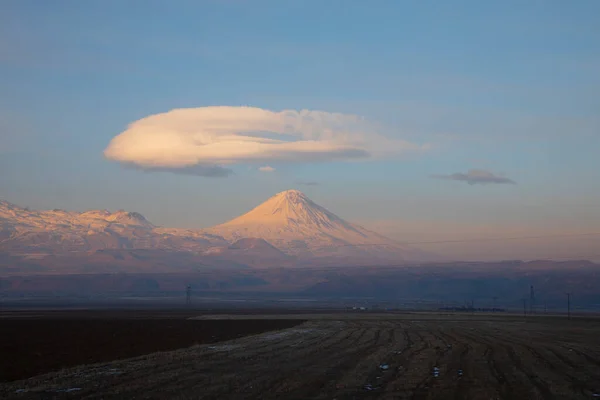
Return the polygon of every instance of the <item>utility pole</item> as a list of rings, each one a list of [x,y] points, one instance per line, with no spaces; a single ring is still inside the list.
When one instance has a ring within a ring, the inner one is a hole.
[[[534,291],[534,287],[532,284],[530,287],[530,314],[533,314],[534,309],[535,297]]]
[[[186,306],[191,306],[191,285],[187,285],[186,290]]]
[[[572,293],[571,292],[567,292],[567,298],[568,314],[568,318],[570,321],[571,317],[571,297]]]

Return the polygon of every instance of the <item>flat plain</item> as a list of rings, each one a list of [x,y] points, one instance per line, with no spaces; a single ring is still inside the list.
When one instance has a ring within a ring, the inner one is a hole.
[[[186,322],[206,323],[225,319],[243,321],[246,326],[258,326],[261,322],[277,320],[290,324],[284,329],[260,333],[248,332],[250,336],[126,359],[79,366],[29,378],[0,384],[0,398],[178,399],[500,399],[592,399],[600,396],[600,319],[578,317],[569,320],[563,317],[499,315],[412,313],[345,313],[325,314],[243,315],[200,315]],[[190,318],[182,313],[178,318]]]

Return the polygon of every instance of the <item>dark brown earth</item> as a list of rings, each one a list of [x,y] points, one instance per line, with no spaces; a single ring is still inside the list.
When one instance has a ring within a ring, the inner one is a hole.
[[[156,352],[178,349],[200,344],[211,343],[269,331],[288,328],[300,324],[302,320],[186,320],[191,314],[184,312],[123,312],[119,311],[75,312],[27,313],[20,318],[0,318],[0,382],[26,378],[40,374],[80,365],[133,357]]]
[[[193,399],[372,399],[592,399],[600,390],[600,322],[596,319],[531,317],[526,320],[517,316],[408,314],[315,314],[279,317],[284,320],[294,317],[308,321],[291,328],[209,345],[203,345],[177,351],[154,354],[133,359],[80,367],[16,382],[0,384],[0,398]],[[251,316],[210,316],[236,320]],[[386,363],[387,369],[379,368]]]

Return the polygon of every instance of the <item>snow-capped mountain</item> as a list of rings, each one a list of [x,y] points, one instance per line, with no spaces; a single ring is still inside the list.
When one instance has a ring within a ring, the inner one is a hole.
[[[408,261],[422,261],[427,259],[428,255],[408,246],[401,245],[383,236],[346,221],[310,200],[307,196],[296,190],[289,190],[277,194],[247,213],[223,224],[207,229],[199,230],[156,227],[137,212],[97,210],[82,212],[72,212],[61,210],[34,211],[0,200],[0,254],[24,257],[29,259],[77,253],[78,257],[104,250],[159,250],[192,253],[204,263],[222,265],[228,261],[236,265],[263,266],[373,264]],[[102,260],[106,260],[106,253],[102,253]]]
[[[173,230],[155,227],[139,213],[120,210],[113,213],[106,210],[92,210],[84,212],[71,212],[57,209],[42,211],[30,210],[5,201],[0,201],[0,253],[34,256],[94,251],[104,249],[156,249],[201,251],[215,244],[227,245],[223,239],[205,235],[201,231]]]
[[[374,257],[399,261],[408,259],[413,260],[421,258],[426,255],[414,248],[397,243],[388,238],[346,221],[309,199],[305,194],[296,190],[288,190],[277,194],[247,213],[230,221],[207,230],[230,241],[247,237],[262,238],[287,254],[301,257],[354,256]]]

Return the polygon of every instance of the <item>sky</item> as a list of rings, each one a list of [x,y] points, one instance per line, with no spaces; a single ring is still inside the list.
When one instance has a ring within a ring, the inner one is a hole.
[[[567,236],[518,240],[501,238],[600,233],[600,1],[528,0],[494,2],[470,1],[244,1],[240,0],[168,1],[71,1],[4,0],[0,4],[0,199],[35,208],[136,210],[159,226],[203,228],[234,218],[282,190],[297,189],[340,216],[404,242],[461,240],[465,242],[421,244],[423,248],[466,259],[571,257],[586,258],[599,254],[600,236]]]

